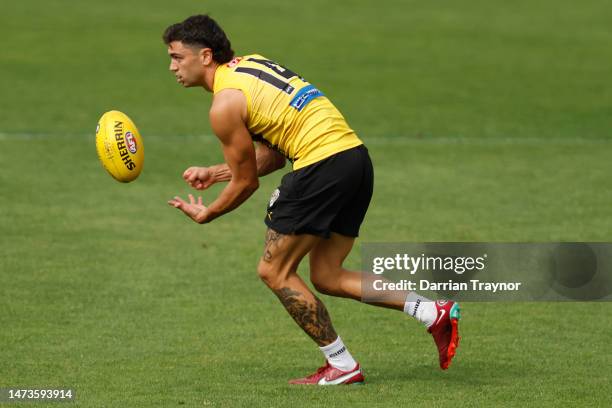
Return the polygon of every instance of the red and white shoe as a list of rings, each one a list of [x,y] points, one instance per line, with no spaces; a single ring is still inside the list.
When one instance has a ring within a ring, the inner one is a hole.
[[[328,361],[324,366],[318,369],[315,373],[303,378],[295,379],[289,381],[289,384],[320,385],[358,384],[364,384],[364,377],[359,364],[351,371],[342,371],[330,365]]]
[[[436,321],[428,328],[428,332],[432,334],[439,353],[439,361],[440,367],[444,370],[448,368],[459,344],[458,322],[460,319],[460,309],[458,303],[451,301],[440,300],[435,302],[437,313]]]

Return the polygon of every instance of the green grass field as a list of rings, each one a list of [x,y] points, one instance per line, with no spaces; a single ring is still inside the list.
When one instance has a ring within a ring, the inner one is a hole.
[[[415,322],[399,313],[323,296],[338,331],[366,371],[367,385],[361,387],[299,388],[287,386],[286,380],[313,370],[324,360],[315,346],[297,327],[257,276],[255,268],[263,246],[265,205],[282,173],[265,177],[253,198],[236,211],[205,226],[195,225],[165,203],[171,196],[190,192],[179,176],[188,165],[218,163],[222,156],[206,121],[210,95],[180,88],[171,76],[160,32],[168,25],[196,12],[211,12],[225,28],[238,54],[257,51],[290,67],[323,90],[336,103],[370,149],[376,172],[375,195],[359,241],[493,241],[524,242],[612,240],[612,160],[612,87],[609,74],[612,61],[612,6],[604,1],[526,1],[418,2],[314,1],[298,5],[288,2],[94,1],[29,1],[5,3],[0,16],[0,33],[5,40],[0,58],[0,191],[0,387],[73,387],[80,407],[271,406],[612,406],[612,355],[609,349],[612,320],[610,303],[467,303],[462,305],[462,345],[449,372],[440,372],[431,337]],[[146,145],[145,171],[136,182],[125,185],[112,180],[97,161],[93,136],[98,117],[110,108],[125,111],[138,123]],[[347,260],[351,268],[361,266],[358,247]],[[203,195],[209,202],[221,188],[217,185]]]

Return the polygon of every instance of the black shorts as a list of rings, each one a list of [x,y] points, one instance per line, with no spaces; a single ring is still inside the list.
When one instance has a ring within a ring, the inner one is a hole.
[[[272,194],[265,219],[266,225],[273,230],[282,234],[311,234],[327,238],[334,232],[351,237],[358,237],[359,229],[367,211],[373,192],[373,168],[367,149],[364,144],[341,152],[315,163],[286,174],[282,179],[281,184]]]

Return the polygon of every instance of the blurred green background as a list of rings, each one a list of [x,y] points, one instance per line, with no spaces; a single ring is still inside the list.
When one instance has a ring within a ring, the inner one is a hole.
[[[222,24],[239,55],[257,51],[292,68],[327,93],[364,137],[416,136],[471,137],[606,137],[611,124],[612,86],[609,79],[612,8],[607,1],[590,0],[576,4],[570,1],[472,1],[468,2],[366,1],[253,2],[189,1],[108,1],[104,2],[56,0],[40,1],[5,2],[1,19],[4,42],[0,85],[3,91],[0,121],[3,132],[68,133],[73,134],[90,133],[100,112],[116,106],[132,114],[144,134],[200,134],[206,131],[206,99],[199,90],[183,91],[167,71],[168,59],[160,36],[166,26],[195,13],[208,12]]]
[[[260,190],[242,207],[206,226],[196,225],[165,204],[169,197],[190,192],[179,176],[189,165],[218,163],[222,156],[207,122],[210,95],[198,89],[183,90],[168,71],[169,60],[160,36],[166,26],[195,13],[209,12],[223,26],[238,54],[258,52],[298,72],[328,95],[369,147],[376,168],[375,194],[359,241],[610,241],[611,215],[612,33],[612,4],[605,1],[442,1],[232,2],[210,1],[4,1],[0,14],[1,54],[0,105],[0,387],[74,387],[79,407],[146,406],[484,406],[611,406],[612,358],[608,350],[612,315],[608,303],[474,303],[462,305],[462,345],[450,371],[440,372],[431,339],[417,323],[396,313],[322,295],[339,333],[365,368],[368,384],[362,388],[307,389],[285,386],[287,379],[313,371],[323,359],[313,343],[300,331],[256,275],[255,267],[263,246],[265,204],[283,172],[263,178]],[[114,182],[97,161],[93,131],[102,112],[116,108],[132,116],[143,136],[146,150],[145,169],[138,180],[126,185]],[[358,246],[346,262],[352,269],[361,267]],[[222,185],[204,193],[205,202],[211,201]]]

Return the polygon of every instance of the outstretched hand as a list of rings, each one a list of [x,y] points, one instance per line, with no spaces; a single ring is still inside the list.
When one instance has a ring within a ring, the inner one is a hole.
[[[172,199],[168,201],[168,204],[176,208],[181,210],[182,212],[193,220],[198,223],[204,223],[206,220],[206,213],[207,207],[203,205],[201,196],[196,200],[192,194],[188,194],[189,202],[185,201],[181,197],[176,196]]]

